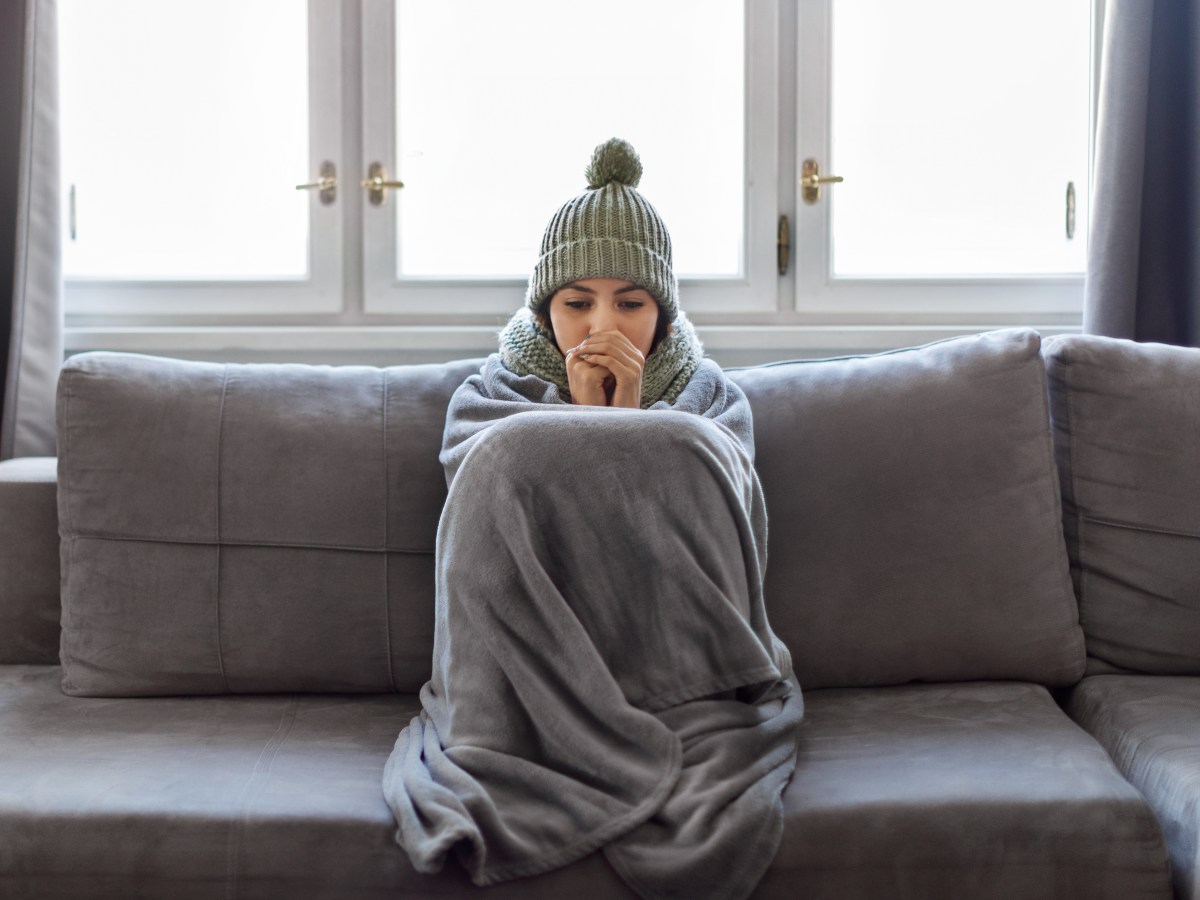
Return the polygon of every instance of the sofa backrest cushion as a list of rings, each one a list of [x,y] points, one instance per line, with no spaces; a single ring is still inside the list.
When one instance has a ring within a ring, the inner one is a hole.
[[[433,623],[433,553],[438,519],[447,488],[438,458],[448,399],[461,382],[480,367],[481,360],[387,368],[292,365],[224,365],[112,353],[86,353],[67,360],[58,385],[59,515],[63,571],[61,652],[64,688],[70,694],[102,696],[239,692],[417,690],[429,676]]]
[[[769,554],[765,589],[773,628],[790,647],[802,688],[1001,678],[1064,685],[1079,679],[1086,661],[1064,546],[1039,335],[1024,330],[987,333],[874,356],[773,364],[730,373],[747,394],[754,411],[758,471],[765,491],[769,521]]]
[[[1154,674],[1200,675],[1200,349],[1138,343],[1095,336],[1072,335],[1048,340],[1044,352],[1049,378],[1056,449],[1062,484],[1065,530],[1089,657],[1089,671],[1128,670]]]

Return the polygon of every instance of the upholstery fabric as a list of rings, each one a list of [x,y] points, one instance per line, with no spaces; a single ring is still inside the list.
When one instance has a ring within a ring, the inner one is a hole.
[[[969,898],[973,900],[1062,900],[1129,900],[1171,897],[1165,852],[1157,822],[1137,791],[1124,781],[1104,751],[1060,711],[1044,688],[1026,683],[984,683],[806,691],[806,716],[801,725],[796,773],[784,796],[786,826],[782,847],[754,897],[789,896],[807,900]]]
[[[1086,678],[1072,691],[1067,708],[1071,715],[1102,744],[1125,776],[1143,794],[1162,825],[1170,857],[1176,898],[1200,897],[1200,678],[1126,675],[1101,675]]]
[[[137,898],[272,900],[285,897],[328,900],[477,896],[484,900],[558,900],[563,897],[634,898],[598,853],[566,869],[480,892],[455,865],[434,876],[417,874],[393,839],[395,824],[380,788],[384,763],[398,731],[420,706],[415,694],[102,699],[68,697],[60,691],[58,667],[9,666],[0,673],[0,896],[42,900]]]
[[[1046,408],[1045,381],[1037,332],[1021,330],[988,333],[875,356],[773,364],[729,373],[745,392],[754,411],[758,469],[767,499],[770,542],[765,590],[772,625],[791,650],[801,688],[867,686],[908,682],[1008,678],[1058,685],[1073,684],[1083,672],[1084,649],[1062,535],[1058,485]]]
[[[56,461],[49,457],[28,457],[17,460],[0,461],[0,663],[57,664],[59,655],[59,544],[57,536]]]
[[[282,691],[415,691],[429,676],[433,621],[433,549],[445,484],[438,457],[448,397],[481,361],[387,368],[280,365],[218,365],[124,354],[92,353],[74,357],[64,365],[59,398],[59,511],[64,579],[62,593],[64,691],[79,695],[136,695]]]
[[[1049,340],[1045,348],[1052,404],[1052,419],[1063,492],[1064,527],[1089,655],[1113,668],[1156,674],[1200,674],[1200,477],[1200,350],[1075,334]]]

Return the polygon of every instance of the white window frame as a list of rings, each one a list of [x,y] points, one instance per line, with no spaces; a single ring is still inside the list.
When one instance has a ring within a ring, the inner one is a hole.
[[[746,0],[744,7],[746,19],[744,157],[746,161],[742,258],[744,271],[740,277],[725,279],[680,279],[689,314],[731,314],[773,312],[778,308],[774,240],[778,203],[778,112],[779,0]],[[526,280],[517,278],[456,280],[396,277],[396,207],[391,203],[378,206],[363,203],[364,301],[366,313],[386,315],[436,315],[447,318],[484,315],[509,315],[520,303]],[[382,162],[389,173],[403,181],[403,173],[397,170],[394,119],[395,101],[394,0],[364,0],[362,22],[363,75],[364,134],[363,172],[373,162]]]
[[[134,280],[95,278],[69,278],[66,283],[67,309],[72,316],[125,317],[219,316],[227,320],[248,315],[339,313],[343,308],[343,246],[345,191],[359,189],[343,166],[342,81],[342,19],[339,0],[308,0],[309,176],[315,182],[322,160],[333,160],[338,167],[338,200],[327,206],[320,203],[316,191],[309,191],[310,227],[307,277],[292,279],[200,280]],[[180,173],[181,178],[197,177],[192,173]],[[216,173],[201,173],[199,177],[213,177]]]
[[[312,278],[295,281],[221,282],[69,281],[67,285],[67,350],[114,349],[220,359],[280,359],[378,363],[420,361],[482,355],[495,347],[496,328],[521,302],[523,279],[440,281],[394,278],[394,216],[368,204],[359,183],[373,160],[383,161],[396,176],[391,113],[393,107],[392,0],[308,0],[310,31],[311,177],[326,158],[338,165],[337,203],[321,207],[313,191]],[[1030,325],[1048,335],[1079,330],[1083,277],[999,279],[839,279],[832,276],[828,234],[829,203],[807,206],[799,198],[799,161],[810,155],[828,161],[830,0],[746,0],[745,225],[742,278],[682,281],[683,304],[696,322],[706,347],[724,364],[881,350],[1007,325]],[[777,274],[776,228],[781,213],[791,220],[791,258],[786,276]],[[1105,0],[1093,0],[1093,129],[1102,16]]]
[[[831,251],[831,210],[838,188],[822,188],[822,198],[815,206],[802,203],[798,178],[790,203],[796,212],[792,229],[795,272],[795,312],[808,318],[827,319],[832,316],[853,320],[867,319],[878,325],[913,323],[923,318],[938,321],[962,320],[964,316],[992,324],[1044,324],[1077,323],[1082,317],[1084,275],[991,277],[863,278],[835,277]],[[794,164],[798,173],[802,160],[811,156],[823,162],[831,159],[830,117],[831,95],[832,0],[800,0],[796,33],[797,86],[796,142]],[[1095,86],[1098,66],[1100,3],[1092,0],[1092,82]],[[1088,209],[1079,209],[1079,239],[1087,240]],[[1094,136],[1095,87],[1088,125]]]

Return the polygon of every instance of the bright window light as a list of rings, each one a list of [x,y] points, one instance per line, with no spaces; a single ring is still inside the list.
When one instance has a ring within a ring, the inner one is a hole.
[[[927,276],[999,276],[1077,274],[1084,271],[1087,233],[1090,63],[1090,3],[1085,0],[1013,0],[988,4],[957,0],[833,0],[831,151],[829,171],[846,179],[831,190],[834,275],[846,277]],[[1068,184],[1075,190],[1075,237],[1066,234]]]
[[[687,276],[738,276],[742,268],[744,197],[744,8],[731,0],[612,0],[601,7],[555,0],[397,0],[397,177],[407,185],[398,195],[398,275],[405,277],[526,277],[536,258],[543,229],[558,206],[586,187],[583,171],[593,147],[614,135],[628,140],[639,152],[646,170],[639,189],[657,207],[673,237],[676,273]]]
[[[307,4],[293,0],[59,0],[64,219],[64,270],[68,277],[134,280],[302,279],[308,271],[308,196],[293,185],[311,180],[308,162]]]

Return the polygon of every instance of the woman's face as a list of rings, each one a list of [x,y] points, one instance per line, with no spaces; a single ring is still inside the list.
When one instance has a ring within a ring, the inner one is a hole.
[[[552,295],[547,307],[547,312],[558,349],[564,354],[570,349],[579,345],[587,335],[605,331],[620,331],[646,358],[651,354],[660,308],[648,291],[628,281],[611,278],[588,278],[578,280],[561,288]]]

